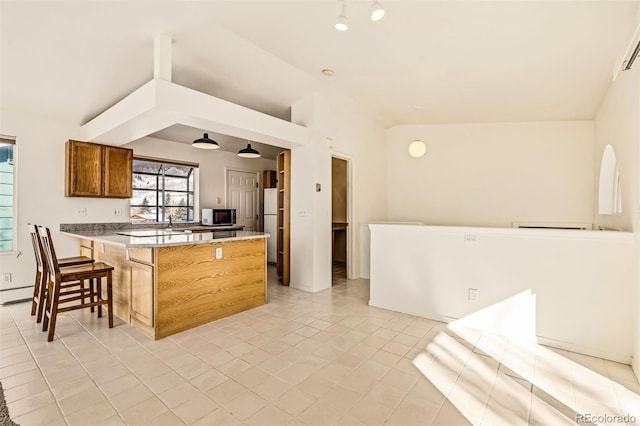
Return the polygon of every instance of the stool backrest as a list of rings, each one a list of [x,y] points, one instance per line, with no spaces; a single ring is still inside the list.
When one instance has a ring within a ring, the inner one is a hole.
[[[39,226],[38,230],[41,242],[49,273],[52,280],[55,280],[55,276],[57,276],[60,272],[57,259],[50,232],[49,228]]]
[[[42,245],[38,231],[38,227],[33,224],[27,224],[28,227],[33,247],[38,271],[44,272],[45,265],[46,259],[45,261]]]

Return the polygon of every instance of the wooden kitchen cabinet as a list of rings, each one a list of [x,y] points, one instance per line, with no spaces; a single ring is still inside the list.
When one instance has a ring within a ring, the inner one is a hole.
[[[81,256],[85,256],[92,259],[94,258],[93,247],[93,241],[84,239],[80,239],[80,254]]]
[[[277,274],[283,285],[289,285],[290,278],[290,194],[291,152],[287,150],[280,153],[277,157],[277,171],[278,175],[277,182],[277,208],[277,252],[276,263]]]
[[[108,244],[94,242],[93,254],[96,261],[107,263],[115,268],[112,274],[112,287],[113,307],[115,315],[123,319],[129,320],[130,310],[130,302],[131,282],[129,262],[126,258],[126,249],[123,247],[115,246]],[[102,286],[103,297],[106,297],[106,286]]]
[[[132,171],[133,151],[129,149],[79,141],[70,140],[66,144],[65,167],[65,196],[82,197],[123,198],[132,198]]]
[[[104,193],[104,197],[115,198],[132,198],[132,170],[133,150],[109,146],[103,146]]]
[[[154,266],[138,262],[130,260],[131,282],[131,321],[135,320],[149,327],[154,327]]]
[[[153,247],[128,247],[103,243],[94,240],[89,244],[88,238],[81,238],[81,247],[88,248],[91,244],[96,261],[102,261],[114,267],[112,291],[114,314],[152,339],[158,339],[183,331],[265,304],[267,300],[266,238],[260,237],[248,239],[225,240],[218,242],[189,243],[165,246],[163,242]],[[222,256],[217,258],[217,249],[222,251]],[[107,288],[103,284],[102,289],[104,297]]]

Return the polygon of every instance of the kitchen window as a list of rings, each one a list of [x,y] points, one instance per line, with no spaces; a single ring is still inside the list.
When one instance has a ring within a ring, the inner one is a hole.
[[[198,169],[198,164],[146,158],[140,157],[134,157],[133,164],[133,195],[130,202],[130,220],[136,222],[169,222],[169,215],[173,221],[195,221],[197,195],[196,188]]]
[[[10,252],[14,251],[15,241],[15,212],[16,200],[14,163],[15,153],[15,138],[0,135],[0,252]]]

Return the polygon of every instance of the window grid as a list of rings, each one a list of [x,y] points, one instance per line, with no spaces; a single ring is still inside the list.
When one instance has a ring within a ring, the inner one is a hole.
[[[195,190],[189,188],[194,188],[195,166],[175,164],[168,162],[138,159],[134,159],[133,186],[134,195],[130,201],[131,215],[131,220],[140,221],[167,222],[170,215],[174,221],[190,221],[194,219]],[[181,172],[183,174],[173,173],[170,171]],[[144,167],[148,170],[139,170]]]
[[[15,154],[15,139],[0,136],[0,252],[9,252],[14,250],[15,229],[15,220],[14,216],[15,208],[15,166],[14,162]]]

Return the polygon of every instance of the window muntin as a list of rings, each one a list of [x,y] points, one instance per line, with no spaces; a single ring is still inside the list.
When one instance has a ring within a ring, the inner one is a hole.
[[[195,181],[198,165],[188,164],[177,164],[169,161],[142,159],[133,158],[133,195],[130,203],[131,209],[131,221],[158,222],[168,222],[170,214],[173,221],[193,221],[195,216]]]
[[[14,162],[15,156],[15,139],[0,136],[0,252],[10,252],[14,250],[15,234],[15,207],[16,203],[15,196],[15,166]]]

